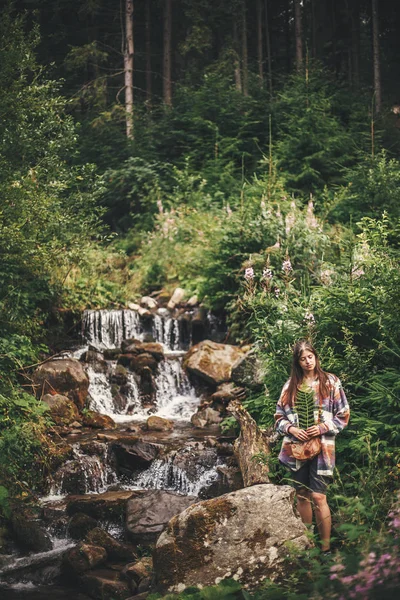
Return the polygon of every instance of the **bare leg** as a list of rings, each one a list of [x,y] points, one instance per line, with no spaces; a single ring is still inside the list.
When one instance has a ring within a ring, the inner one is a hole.
[[[316,520],[317,525],[321,541],[321,547],[322,551],[326,551],[330,549],[331,523],[331,513],[326,499],[326,495],[324,494],[313,492],[312,494],[312,498],[314,505]]]
[[[302,520],[304,524],[308,526],[312,526],[312,518],[313,516],[312,511],[311,496],[311,492],[304,488],[299,488],[296,493],[297,497],[297,508],[300,514]]]

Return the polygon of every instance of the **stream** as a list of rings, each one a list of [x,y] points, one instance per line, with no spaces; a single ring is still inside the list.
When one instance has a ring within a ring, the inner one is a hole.
[[[161,309],[150,319],[141,319],[135,310],[85,310],[82,321],[82,344],[72,351],[65,352],[62,356],[80,359],[89,351],[102,354],[102,360],[87,362],[84,367],[89,377],[89,408],[114,420],[116,428],[108,431],[88,429],[70,432],[65,439],[72,449],[70,458],[52,475],[46,495],[41,498],[41,521],[51,539],[52,549],[41,553],[33,553],[23,556],[16,550],[6,557],[0,557],[0,599],[5,600],[86,600],[90,597],[59,582],[60,564],[63,553],[77,544],[69,535],[66,512],[70,497],[78,495],[143,490],[161,490],[173,492],[178,495],[203,499],[224,493],[221,483],[221,474],[226,465],[226,456],[216,450],[216,442],[222,438],[218,425],[196,430],[189,421],[201,402],[201,397],[182,368],[182,358],[194,340],[189,318],[179,320],[171,317],[167,309]],[[164,355],[151,382],[152,388],[132,371],[121,372],[112,351],[119,348],[127,338],[162,344]],[[144,426],[149,416],[161,417],[174,423],[171,431],[148,431]],[[118,520],[100,523],[102,527],[117,539],[124,540],[124,530]],[[209,337],[218,335],[218,323],[209,319],[207,324]]]

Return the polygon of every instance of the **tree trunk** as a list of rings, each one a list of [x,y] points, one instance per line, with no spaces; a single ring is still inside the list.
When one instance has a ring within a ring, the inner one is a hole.
[[[172,0],[164,0],[164,30],[163,43],[164,47],[163,62],[163,97],[164,103],[168,106],[172,106],[172,93],[171,70],[171,48],[172,26]]]
[[[382,102],[381,87],[380,64],[379,30],[378,4],[377,0],[372,0],[372,27],[373,49],[373,65],[374,83],[375,105],[375,109],[377,114],[381,113]]]
[[[246,0],[243,0],[242,5],[242,78],[243,94],[248,97],[248,56],[247,33],[247,15]]]
[[[226,408],[239,423],[241,429],[240,434],[234,445],[234,452],[238,462],[242,475],[245,487],[263,483],[270,483],[268,475],[269,470],[268,465],[253,457],[260,455],[264,458],[270,454],[270,442],[274,437],[274,433],[267,434],[258,427],[255,421],[241,404],[238,400],[232,400]]]
[[[262,87],[264,77],[263,68],[263,46],[262,23],[262,0],[256,0],[257,27],[257,49],[258,71],[260,83]]]
[[[296,58],[296,65],[297,71],[301,71],[303,60],[303,54],[302,31],[302,25],[301,4],[301,0],[294,0],[294,8],[295,30],[295,36]]]
[[[238,43],[237,26],[235,16],[233,18],[233,45],[234,67],[235,84],[237,92],[242,92],[242,82],[240,65],[240,61],[238,49]]]
[[[265,28],[266,48],[267,70],[268,86],[271,97],[272,95],[272,75],[271,52],[271,47],[270,34],[268,4],[268,0],[264,0],[265,24]]]
[[[351,48],[352,62],[351,60],[352,68],[352,83],[355,88],[358,88],[360,83],[360,0],[353,0],[351,14]]]
[[[151,11],[150,6],[151,0],[146,0],[145,23],[145,41],[146,63],[146,99],[147,107],[150,108],[152,100],[152,71],[151,48]]]
[[[126,134],[128,139],[132,139],[134,134],[133,125],[133,112],[134,108],[133,101],[133,79],[134,57],[133,17],[134,5],[133,0],[126,0],[125,5],[125,30],[124,67],[125,99],[126,121]]]

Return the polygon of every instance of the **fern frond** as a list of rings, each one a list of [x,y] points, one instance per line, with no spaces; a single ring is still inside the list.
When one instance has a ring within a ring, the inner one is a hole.
[[[295,411],[297,412],[299,421],[299,427],[302,429],[306,429],[311,426],[315,424],[314,416],[315,404],[315,394],[313,390],[308,386],[302,385],[298,390],[296,395],[295,406]]]

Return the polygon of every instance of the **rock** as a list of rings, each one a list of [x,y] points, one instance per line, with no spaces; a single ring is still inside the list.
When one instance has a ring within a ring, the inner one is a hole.
[[[206,499],[218,497],[223,495],[243,488],[244,487],[242,475],[238,466],[224,466],[217,466],[218,479],[212,483],[208,487],[200,489],[199,496],[200,499]]]
[[[98,526],[97,520],[84,513],[75,513],[71,518],[68,524],[68,533],[72,539],[77,540],[83,540],[90,531]]]
[[[200,306],[201,307],[196,308],[192,317],[191,330],[192,328],[192,344],[197,344],[206,338],[207,334],[208,325],[207,318],[208,311],[204,307]]]
[[[104,349],[103,351],[103,355],[105,360],[117,360],[119,356],[121,353],[121,349],[117,348],[113,348],[115,349]]]
[[[82,424],[87,427],[98,429],[111,429],[115,428],[116,424],[110,416],[101,414],[93,411],[87,410],[82,415]]]
[[[178,305],[182,302],[185,296],[185,292],[184,289],[177,287],[174,291],[167,305],[168,310],[172,310]]]
[[[150,416],[147,420],[146,425],[147,429],[157,431],[170,431],[174,428],[174,424],[170,421],[164,418],[157,416]]]
[[[153,568],[153,561],[151,557],[144,556],[140,561],[126,565],[122,572],[122,574],[128,581],[133,583],[135,588],[137,588],[143,580],[147,579],[151,576]]]
[[[81,442],[80,447],[81,452],[89,456],[105,457],[107,453],[107,446],[105,443],[101,443],[95,440],[89,440],[91,441]]]
[[[138,311],[140,307],[140,305],[136,303],[128,303],[128,305],[127,305],[130,310]]]
[[[221,402],[225,404],[229,403],[232,400],[243,394],[243,388],[238,388],[234,383],[230,382],[228,383],[224,383],[218,386],[217,390],[211,395],[211,400],[214,401]]]
[[[108,369],[108,365],[104,359],[103,354],[98,351],[89,349],[85,352],[79,358],[80,362],[84,362],[90,364],[96,372],[102,372],[106,373]]]
[[[141,298],[140,302],[140,306],[146,309],[150,310],[154,310],[158,308],[158,302],[153,298],[149,296],[145,296]]]
[[[205,408],[192,415],[191,420],[192,425],[197,428],[203,428],[209,425],[214,424],[218,424],[223,420],[219,412],[209,407]]]
[[[156,396],[156,385],[154,376],[152,370],[148,367],[142,367],[140,374],[140,388],[142,400],[142,405],[149,405],[154,404]]]
[[[134,357],[133,353],[127,352],[124,353],[119,355],[117,365],[121,365],[126,368],[129,367],[131,362]]]
[[[25,552],[31,551],[40,553],[48,551],[52,549],[52,543],[50,537],[42,526],[34,518],[29,512],[20,506],[19,506],[14,510],[12,510],[10,517],[10,521],[14,538],[21,550]]]
[[[144,319],[147,320],[151,318],[152,316],[152,312],[149,310],[143,307],[139,307],[138,312],[139,316]]]
[[[171,519],[166,529],[158,539],[154,555],[154,565],[157,588],[161,593],[182,591],[186,587],[197,585],[206,586],[218,583],[225,578],[233,578],[250,587],[257,587],[264,579],[276,580],[284,569],[284,557],[287,553],[286,544],[289,540],[294,547],[305,548],[310,545],[306,533],[306,527],[295,513],[293,507],[294,490],[288,486],[267,485],[263,484],[244,489],[193,505]]]
[[[173,515],[175,515],[179,513],[190,505],[197,501],[197,497],[179,495],[179,494],[162,490],[141,490],[135,497],[130,499],[127,506],[126,527],[129,538],[132,542],[145,544],[154,543],[159,535]]]
[[[70,358],[66,359],[50,360],[39,366],[32,376],[36,391],[36,395],[40,398],[49,393],[51,394],[58,393],[66,396],[76,404],[79,410],[83,408],[88,394],[89,381],[88,377],[83,368],[82,364],[76,359]]]
[[[135,355],[144,353],[151,354],[158,362],[164,359],[164,350],[163,346],[159,343],[155,342],[143,342],[135,341],[135,342],[124,347],[124,352]]]
[[[42,397],[42,401],[49,407],[50,411],[51,417],[55,424],[59,426],[69,425],[78,419],[79,419],[79,412],[75,403],[66,396],[59,394],[51,395],[53,394],[46,394]]]
[[[121,350],[124,354],[128,352],[127,348],[132,347],[136,347],[136,345],[139,345],[143,343],[139,340],[135,338],[126,338],[128,339],[124,339],[121,343]]]
[[[62,570],[64,574],[77,576],[106,562],[107,556],[105,549],[101,547],[83,543],[82,543],[77,546],[68,550],[63,557]]]
[[[70,424],[70,427],[74,429],[78,429],[82,428],[82,424],[77,421],[75,421]]]
[[[105,549],[108,557],[114,560],[130,561],[136,558],[136,556],[133,548],[127,544],[124,544],[120,542],[104,530],[98,527],[97,527],[87,532],[86,541],[90,544],[99,546]]]
[[[258,389],[263,389],[265,373],[261,361],[257,356],[254,350],[251,350],[243,356],[239,357],[237,361],[232,365],[231,376],[232,381],[238,384],[255,390]]]
[[[154,373],[157,371],[158,361],[149,353],[146,352],[132,357],[130,364],[130,369],[139,374],[145,369],[148,368]]]
[[[183,363],[185,368],[191,373],[211,384],[217,385],[230,380],[232,366],[238,359],[242,353],[241,349],[236,346],[225,344],[219,344],[209,340],[205,340],[192,347],[186,355]]]
[[[148,467],[153,460],[158,457],[163,447],[159,444],[148,442],[136,436],[132,436],[129,438],[124,438],[116,440],[112,445],[112,451],[115,457],[118,469],[129,472],[133,472]]]
[[[70,496],[67,500],[67,514],[71,516],[77,513],[84,513],[98,520],[124,520],[128,501],[136,496],[139,492],[135,491],[110,491],[105,493],[95,494],[90,494]]]
[[[60,468],[56,470],[52,476],[53,481],[63,494],[84,494],[90,489],[95,489],[98,485],[101,474],[101,465],[97,463],[90,457],[84,456],[65,462]]]
[[[125,600],[132,595],[127,582],[121,580],[119,573],[111,569],[101,569],[87,572],[81,577],[81,582],[85,590],[90,596],[96,600]]]
[[[116,384],[120,386],[126,384],[128,380],[128,374],[126,368],[121,364],[117,364],[115,368],[113,373],[111,375],[110,380],[112,384]]]
[[[194,295],[190,297],[186,304],[187,304],[188,307],[193,307],[197,305],[199,301],[197,295]]]

